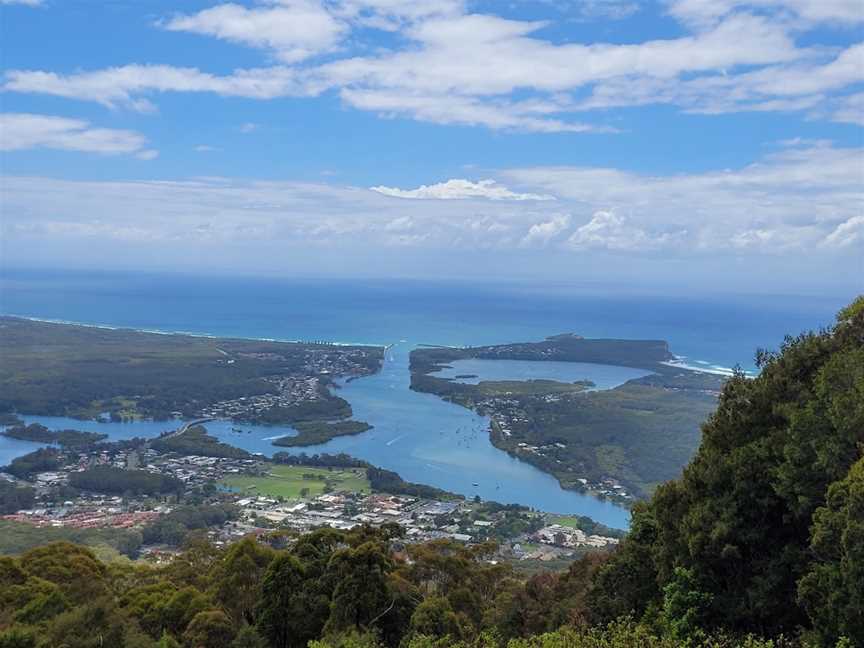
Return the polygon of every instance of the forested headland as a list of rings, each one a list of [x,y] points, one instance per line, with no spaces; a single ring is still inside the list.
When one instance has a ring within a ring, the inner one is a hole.
[[[271,423],[290,423],[297,421],[350,417],[350,405],[328,391],[333,377],[367,375],[378,370],[383,359],[383,347],[334,345],[323,342],[307,343],[207,337],[181,334],[161,334],[131,330],[44,322],[3,316],[0,323],[0,414],[17,413],[95,419],[106,415],[115,420],[142,418],[165,420],[176,417],[197,418],[207,411],[216,411],[220,418]]]

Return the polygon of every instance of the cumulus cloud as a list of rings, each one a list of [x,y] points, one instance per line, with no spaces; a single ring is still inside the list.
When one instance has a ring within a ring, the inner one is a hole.
[[[861,164],[862,149],[856,148],[835,148],[826,142],[787,141],[778,149],[757,162],[739,169],[665,176],[632,173],[610,168],[544,167],[505,170],[501,172],[502,179],[554,195],[563,203],[587,208],[602,215],[583,224],[587,227],[570,242],[584,246],[597,246],[608,238],[610,248],[676,246],[683,250],[756,249],[771,250],[775,244],[787,248],[805,249],[814,247],[841,222],[859,215],[864,204],[864,169]]]
[[[864,215],[858,215],[850,218],[836,227],[824,240],[824,245],[830,247],[843,248],[847,248],[864,245]]]
[[[244,134],[249,134],[254,132],[259,129],[260,125],[252,122],[245,122],[239,127],[239,131]]]
[[[157,152],[146,149],[146,138],[137,132],[126,130],[94,128],[86,121],[55,116],[21,113],[0,113],[0,149],[10,151],[43,148],[106,154],[135,154],[142,159],[153,159]]]
[[[541,201],[554,200],[553,196],[536,194],[514,192],[490,179],[474,182],[464,179],[452,179],[444,182],[430,185],[422,185],[415,189],[406,190],[397,188],[382,186],[370,187],[371,191],[386,195],[400,198],[419,199],[452,200],[457,199],[478,199],[525,201]]]
[[[537,245],[544,246],[548,244],[570,226],[571,219],[568,214],[559,215],[547,220],[532,224],[529,228],[527,234],[521,239],[520,244],[523,247],[531,247]]]
[[[29,237],[39,241],[60,240],[65,236],[110,240],[115,227],[119,235],[200,245],[231,245],[241,243],[383,251],[393,246],[429,250],[502,250],[528,254],[540,249],[559,254],[593,251],[661,256],[669,250],[675,258],[726,253],[796,257],[812,253],[861,255],[864,250],[862,210],[864,203],[864,172],[860,164],[862,149],[835,148],[826,142],[787,141],[763,159],[739,169],[659,176],[605,168],[547,167],[499,170],[495,182],[450,181],[409,190],[392,189],[378,190],[321,183],[246,181],[218,178],[169,182],[92,182],[6,177],[0,202],[6,239]],[[526,198],[555,196],[554,202]],[[526,193],[513,192],[509,186],[524,188]],[[395,199],[402,192],[414,200]]]
[[[748,12],[746,5],[733,0],[680,0],[668,3],[668,11],[691,31],[681,36],[627,44],[554,42],[542,36],[546,22],[508,19],[489,13],[471,13],[459,0],[426,0],[410,3],[393,0],[270,0],[248,7],[225,2],[192,14],[178,14],[159,23],[165,29],[205,35],[265,50],[281,64],[214,74],[197,68],[160,65],[130,65],[64,74],[41,70],[8,70],[3,89],[81,99],[153,112],[152,95],[164,92],[204,92],[263,100],[289,96],[307,97],[335,91],[347,106],[389,117],[404,117],[432,123],[468,125],[531,132],[616,132],[597,109],[664,102],[692,112],[717,113],[740,111],[804,111],[811,117],[849,121],[853,115],[835,95],[861,82],[862,44],[838,53],[828,48],[797,46],[795,39],[805,25],[850,17],[852,5],[841,0],[756,0],[747,6],[763,15]],[[593,0],[578,6],[596,12],[628,12],[634,3]],[[369,48],[364,29],[396,31],[398,35],[388,47]],[[822,107],[839,101],[833,112]]]
[[[188,32],[206,35],[272,51],[284,63],[293,63],[330,50],[335,47],[345,28],[320,3],[313,0],[281,0],[250,9],[234,3],[221,4],[190,15],[177,15],[161,24],[167,30]]]
[[[675,240],[683,239],[686,234],[685,230],[651,233],[641,228],[624,217],[609,211],[599,211],[594,213],[590,221],[577,228],[567,240],[567,244],[575,249],[597,248],[621,251],[645,251],[665,247]]]
[[[0,5],[21,5],[33,7],[42,5],[42,0],[0,0]]]

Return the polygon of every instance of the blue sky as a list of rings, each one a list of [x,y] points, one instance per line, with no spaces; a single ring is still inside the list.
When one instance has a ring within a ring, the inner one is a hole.
[[[3,263],[8,266],[129,268],[263,274],[558,279],[604,276],[649,285],[738,290],[843,292],[862,289],[864,246],[862,127],[864,120],[864,13],[860,0],[525,0],[482,2],[451,0],[273,0],[238,2],[101,2],[82,0],[2,0],[1,142]]]

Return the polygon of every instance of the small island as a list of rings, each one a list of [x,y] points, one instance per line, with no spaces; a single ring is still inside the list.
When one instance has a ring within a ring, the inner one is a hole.
[[[90,446],[106,439],[108,435],[67,429],[53,431],[44,426],[37,423],[28,425],[14,425],[3,430],[0,435],[14,439],[46,444],[55,444],[69,448],[78,448]]]
[[[336,437],[360,434],[373,428],[366,422],[351,420],[331,422],[320,421],[295,423],[293,427],[299,432],[296,436],[286,436],[276,439],[271,443],[275,446],[288,447],[308,446],[322,444]]]

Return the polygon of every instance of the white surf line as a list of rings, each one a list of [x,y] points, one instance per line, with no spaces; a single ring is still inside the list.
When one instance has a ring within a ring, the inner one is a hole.
[[[402,439],[405,435],[403,434],[391,440],[384,445],[389,446],[391,446],[398,441]]]
[[[698,366],[678,361],[678,360],[659,362],[663,365],[679,369],[684,369],[704,373],[717,375],[730,376],[734,375],[733,369],[716,365],[712,365],[709,363],[705,363],[709,366]],[[744,374],[751,377],[758,374],[744,370]]]
[[[183,336],[210,339],[243,340],[315,345],[315,343],[304,340],[294,339],[255,337],[251,337],[228,335],[218,335],[206,333],[196,333],[181,331],[169,331],[158,329],[148,329],[135,327],[88,323],[78,321],[37,317],[7,313],[0,313],[0,317],[7,317],[37,322],[57,324],[116,331],[127,331],[172,336]],[[380,344],[364,342],[349,342],[327,341],[327,345],[351,347],[377,347],[390,348],[393,344]]]

